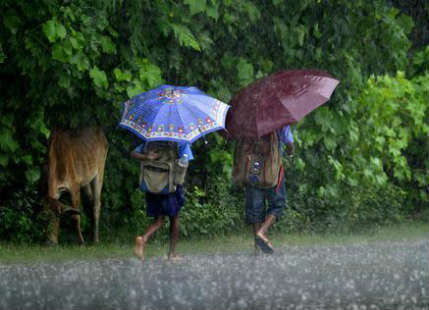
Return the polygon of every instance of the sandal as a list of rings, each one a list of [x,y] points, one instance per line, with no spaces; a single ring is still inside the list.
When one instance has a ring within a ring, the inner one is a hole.
[[[255,242],[256,244],[264,253],[269,254],[273,254],[274,252],[274,250],[269,241],[267,241],[258,236],[256,237],[255,238]]]

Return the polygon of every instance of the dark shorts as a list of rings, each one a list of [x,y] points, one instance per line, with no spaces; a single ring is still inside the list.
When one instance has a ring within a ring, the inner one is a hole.
[[[177,216],[181,208],[184,206],[185,200],[184,190],[182,185],[178,185],[176,191],[176,192],[168,194],[155,194],[147,192],[146,195],[146,211],[148,216],[153,217],[166,216],[173,217]]]
[[[280,185],[273,188],[267,189],[262,189],[250,186],[246,186],[246,221],[251,224],[256,223],[260,223],[264,222],[266,215],[274,215],[278,219],[282,214],[286,206],[286,198],[285,181],[283,175]],[[268,209],[266,209],[266,203],[268,203]]]

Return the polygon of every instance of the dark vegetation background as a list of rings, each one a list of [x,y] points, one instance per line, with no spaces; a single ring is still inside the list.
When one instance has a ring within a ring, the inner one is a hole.
[[[316,68],[328,71],[341,81],[330,101],[293,127],[297,153],[293,161],[285,161],[287,174],[288,211],[275,229],[285,231],[350,231],[414,219],[429,221],[428,203],[429,187],[429,5],[427,1],[375,0],[342,1],[338,0],[265,1],[235,0],[132,1],[114,0],[42,0],[38,1],[0,0],[0,240],[19,242],[43,241],[47,218],[40,201],[46,187],[42,180],[42,166],[47,157],[47,137],[54,126],[73,128],[88,124],[102,124],[110,144],[102,200],[102,240],[120,239],[142,231],[149,220],[145,215],[143,194],[138,189],[138,164],[129,159],[128,152],[138,143],[130,134],[117,128],[122,102],[134,95],[166,83],[176,85],[193,85],[226,102],[240,88],[260,77],[281,69]],[[212,236],[243,229],[243,194],[230,186],[233,144],[216,133],[207,136],[208,144],[197,141],[193,147],[196,158],[192,163],[187,185],[188,202],[182,214],[182,232],[184,236]],[[83,224],[88,240],[90,229],[89,220],[84,217]]]

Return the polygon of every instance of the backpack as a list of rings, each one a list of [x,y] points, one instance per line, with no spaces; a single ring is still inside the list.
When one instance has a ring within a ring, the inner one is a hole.
[[[177,144],[173,142],[161,141],[157,141],[153,142],[149,142],[146,147],[146,152],[154,152],[160,156],[155,160],[145,160],[141,161],[140,172],[140,187],[142,191],[158,194],[167,194],[175,192],[177,188],[177,185],[184,183],[187,167],[178,166],[177,155]]]
[[[232,179],[233,183],[241,186],[245,185],[249,185],[265,189],[275,187],[278,183],[279,175],[282,165],[280,155],[280,145],[278,136],[276,132],[273,132],[258,139],[242,138],[236,143]]]

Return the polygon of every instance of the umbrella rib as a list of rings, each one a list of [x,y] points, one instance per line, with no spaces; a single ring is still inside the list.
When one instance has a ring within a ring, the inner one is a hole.
[[[198,105],[203,105],[205,109],[206,108],[205,104],[199,101],[195,101],[195,106],[190,106],[190,108],[188,109],[193,115],[194,116],[196,115],[193,108],[196,107],[198,107]],[[197,96],[201,96],[208,100],[214,101],[215,99],[212,98],[205,95],[199,95]],[[203,109],[200,109],[201,111],[209,116],[210,116],[208,112],[207,114]],[[193,100],[195,99],[190,99]]]
[[[182,117],[179,111],[178,106],[177,104],[176,107],[176,111],[181,123],[182,124],[183,124],[184,135],[186,135],[185,130],[185,125]],[[177,133],[178,131],[179,127],[178,129],[177,127]]]
[[[192,108],[191,109],[191,105],[187,110],[191,113],[194,118],[195,118],[196,122],[198,122],[198,118],[196,112],[194,112]],[[201,129],[200,132],[202,135]],[[190,131],[189,133],[191,133]],[[199,126],[198,127],[199,129]]]

